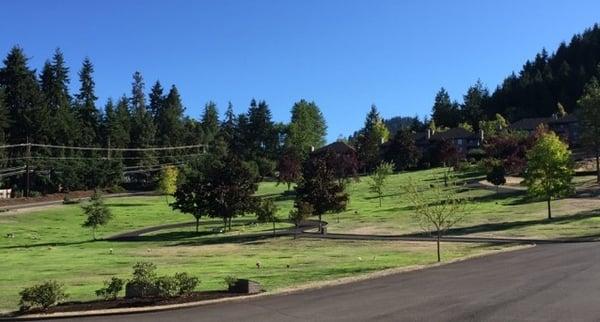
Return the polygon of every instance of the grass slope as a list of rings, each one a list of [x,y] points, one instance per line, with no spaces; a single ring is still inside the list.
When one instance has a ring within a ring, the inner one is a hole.
[[[158,231],[132,242],[91,241],[91,230],[82,228],[83,214],[78,205],[68,205],[20,215],[0,215],[0,296],[0,310],[14,310],[18,302],[18,293],[23,287],[48,279],[56,279],[66,284],[68,292],[73,300],[94,299],[94,290],[102,286],[102,281],[114,275],[127,278],[134,263],[143,260],[156,262],[160,274],[187,271],[200,277],[202,289],[224,289],[224,277],[231,275],[258,280],[270,291],[313,281],[319,281],[390,268],[429,264],[435,261],[434,244],[418,243],[333,241],[284,238],[249,240],[237,236],[247,232],[270,231],[271,224],[249,224],[251,217],[234,220],[234,230],[225,234],[214,234],[212,229],[221,225],[217,220],[203,225],[201,234],[194,234],[193,227]],[[473,204],[465,222],[452,234],[466,234],[508,236],[552,237],[600,234],[600,218],[595,210],[599,205],[596,200],[568,199],[555,202],[555,213],[561,217],[551,222],[545,220],[544,202],[528,202],[520,194],[499,195],[487,190],[470,190],[463,193],[472,199]],[[352,200],[347,211],[338,215],[326,215],[332,232],[385,233],[397,234],[419,232],[401,188],[410,178],[426,186],[433,183],[442,170],[428,170],[391,176],[382,207],[378,207],[378,201],[369,191],[366,177],[348,186]],[[129,197],[106,200],[114,214],[114,221],[97,231],[99,237],[155,225],[192,221],[192,216],[172,211],[167,205],[163,197]],[[293,196],[284,194],[285,186],[271,183],[262,183],[258,195],[273,198],[279,207],[278,217],[285,220],[293,203]],[[488,245],[445,244],[442,249],[444,261],[496,249]],[[478,177],[478,173],[464,173],[461,178],[471,180]],[[278,228],[288,227],[286,223],[279,223]],[[258,261],[261,265],[260,270],[255,266]],[[10,233],[14,238],[4,237]]]

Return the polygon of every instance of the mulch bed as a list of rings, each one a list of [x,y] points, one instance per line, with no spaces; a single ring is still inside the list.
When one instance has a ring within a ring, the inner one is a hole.
[[[194,292],[186,296],[170,298],[157,298],[131,299],[119,298],[115,300],[98,300],[83,302],[76,301],[70,302],[65,302],[53,307],[51,307],[46,310],[40,309],[32,309],[26,312],[15,312],[14,316],[22,314],[38,314],[42,313],[47,314],[51,313],[84,311],[113,309],[118,308],[128,308],[154,306],[163,305],[178,304],[223,298],[240,297],[248,294],[231,293],[224,291],[204,291],[202,292]]]
[[[26,204],[39,202],[43,202],[63,200],[67,195],[72,199],[74,199],[90,197],[94,192],[95,191],[91,190],[87,191],[74,191],[67,193],[57,193],[44,195],[36,197],[23,198],[0,199],[0,207],[4,206],[8,206]]]

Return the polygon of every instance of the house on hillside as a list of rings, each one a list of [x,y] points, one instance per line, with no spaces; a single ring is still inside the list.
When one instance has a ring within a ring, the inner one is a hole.
[[[337,141],[322,147],[314,151],[313,152],[313,153],[318,154],[320,153],[331,152],[334,154],[339,155],[356,154],[356,150],[351,146],[345,142],[343,141]]]
[[[515,122],[509,126],[510,129],[518,131],[524,131],[531,134],[542,124],[548,126],[549,129],[558,135],[571,145],[575,146],[579,144],[580,134],[580,126],[579,121],[576,115],[571,114],[561,117],[554,115],[550,117],[534,118],[526,118]]]
[[[443,131],[436,132],[429,129],[425,132],[415,133],[415,142],[418,148],[419,148],[423,151],[433,144],[440,141],[447,140],[453,143],[461,154],[465,154],[472,149],[480,148],[484,139],[484,135],[483,131],[479,131],[479,133],[475,133],[459,127],[453,128]]]

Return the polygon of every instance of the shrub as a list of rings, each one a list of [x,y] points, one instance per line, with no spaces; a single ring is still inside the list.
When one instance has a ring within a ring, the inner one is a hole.
[[[151,262],[137,262],[133,267],[133,277],[132,281],[137,282],[152,282],[156,277],[156,265]]]
[[[191,276],[187,273],[183,272],[179,272],[181,273],[176,273],[174,277],[177,281],[178,285],[178,294],[181,295],[186,295],[194,291],[200,282],[198,278],[196,277]]]
[[[56,281],[45,281],[47,282],[23,289],[20,293],[20,302],[19,304],[22,311],[26,311],[32,307],[38,306],[46,309],[51,306],[54,305],[68,297],[64,290],[64,286],[60,283]]]
[[[230,275],[224,278],[224,280],[228,287],[235,285],[235,284],[238,280],[238,278],[234,276]]]
[[[172,276],[168,276],[164,275],[166,276],[161,276],[156,278],[154,284],[156,291],[156,295],[160,297],[173,297],[179,294],[179,285],[178,280]]]
[[[104,282],[104,287],[100,289],[96,290],[96,295],[103,298],[107,300],[112,299],[117,299],[118,295],[122,290],[124,285],[124,280],[116,277],[112,277],[111,279]]]

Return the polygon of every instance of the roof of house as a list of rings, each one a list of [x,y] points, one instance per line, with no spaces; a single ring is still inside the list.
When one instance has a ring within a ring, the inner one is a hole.
[[[561,118],[551,117],[527,118],[522,119],[517,121],[510,125],[510,128],[517,130],[534,130],[541,124],[547,124],[549,125],[556,124],[573,123],[578,122],[578,118],[574,114],[569,114]]]
[[[466,139],[477,138],[478,136],[474,133],[463,128],[457,127],[456,128],[452,128],[442,132],[437,132],[432,135],[431,136],[431,140],[437,140],[458,139]]]
[[[337,141],[322,147],[313,152],[318,153],[328,151],[335,153],[340,154],[351,152],[355,152],[355,150],[353,147],[342,141]]]

